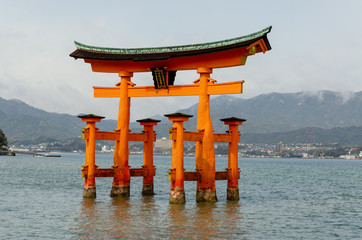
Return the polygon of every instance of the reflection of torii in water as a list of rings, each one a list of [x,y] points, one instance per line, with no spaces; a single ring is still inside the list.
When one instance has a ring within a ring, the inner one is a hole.
[[[178,140],[196,141],[196,150],[195,154],[196,172],[179,174],[182,170],[175,168],[174,173],[170,172],[171,186],[174,181],[180,185],[175,185],[175,191],[183,192],[183,180],[197,180],[197,201],[217,201],[215,186],[215,180],[228,179],[228,199],[239,199],[238,185],[239,171],[237,167],[237,148],[238,138],[231,137],[232,133],[221,135],[214,134],[210,114],[209,95],[242,93],[243,81],[239,81],[223,83],[218,83],[210,77],[213,68],[219,68],[244,65],[248,56],[261,52],[265,52],[271,49],[267,36],[272,27],[268,27],[258,32],[245,36],[222,41],[201,44],[167,47],[127,49],[95,47],[75,42],[77,49],[70,56],[84,59],[85,63],[90,63],[94,72],[103,72],[118,73],[122,80],[114,87],[94,87],[94,97],[116,97],[120,99],[119,105],[118,124],[116,133],[108,134],[110,140],[116,140],[114,159],[114,170],[107,175],[114,177],[111,196],[129,196],[130,184],[130,178],[132,174],[128,164],[128,143],[133,135],[129,133],[130,111],[130,97],[137,97],[178,96],[199,95],[199,103],[197,121],[197,132],[184,134],[174,130],[175,134],[182,134],[184,138]],[[215,164],[214,143],[216,138],[220,141],[229,142],[229,165],[226,172],[215,173]],[[188,85],[174,85],[175,76],[177,70],[196,70],[200,75],[199,79]],[[149,72],[152,71],[154,86],[136,86],[131,80],[134,72]],[[234,118],[223,119],[230,127],[239,125],[245,120]],[[86,180],[93,183],[99,169],[91,170],[87,172]],[[95,195],[95,184],[86,184],[85,192],[94,187],[94,197]],[[183,156],[176,154],[172,161],[183,161]],[[171,200],[178,197],[170,196],[170,202],[183,202],[183,200]],[[179,121],[185,121],[189,118],[169,118]],[[144,160],[150,158],[149,153],[144,155]],[[139,176],[145,176],[150,173],[141,172]],[[85,167],[89,168],[90,164],[86,161]],[[234,133],[239,137],[238,132],[234,128]],[[176,138],[173,138],[175,147],[177,142]],[[230,163],[236,161],[236,165]],[[135,141],[144,141],[140,139]],[[232,153],[230,149],[234,149]]]

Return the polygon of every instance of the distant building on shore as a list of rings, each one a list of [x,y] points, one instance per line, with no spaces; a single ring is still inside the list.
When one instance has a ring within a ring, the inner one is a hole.
[[[115,151],[109,147],[105,145],[102,147],[102,148],[101,152],[105,153],[109,153]]]
[[[356,159],[356,156],[354,155],[340,155],[339,158],[344,159]]]
[[[154,148],[160,150],[168,150],[172,148],[172,140],[166,139],[168,138],[163,137],[162,139],[157,139],[154,144]]]
[[[277,153],[278,151],[281,155],[283,152],[283,143],[281,140],[280,142],[277,146]]]

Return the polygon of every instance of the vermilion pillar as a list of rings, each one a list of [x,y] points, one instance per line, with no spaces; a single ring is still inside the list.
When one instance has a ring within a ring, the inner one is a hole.
[[[171,203],[185,203],[186,201],[184,187],[184,160],[183,156],[184,152],[184,133],[183,122],[188,120],[193,115],[189,115],[180,113],[175,113],[173,114],[169,114],[165,115],[170,120],[168,121],[173,121],[173,129],[176,130],[176,136],[177,134],[176,140],[173,140],[172,155],[172,163],[171,174],[175,171],[175,179],[171,181],[171,185],[169,201]]]
[[[153,130],[153,126],[157,125],[157,124],[161,120],[157,120],[148,118],[146,119],[137,120],[140,124],[144,126],[144,132],[146,135],[146,141],[144,141],[143,146],[143,168],[146,172],[147,174],[143,178],[143,184],[142,195],[153,195],[154,193],[154,178],[155,168],[153,164],[153,143],[156,135],[154,131]]]
[[[204,131],[202,142],[196,142],[196,149],[195,153],[196,169],[200,174],[201,178],[197,183],[196,202],[211,201],[217,201],[217,198],[215,184],[215,156],[214,143],[213,130],[211,118],[210,113],[210,108],[209,101],[210,97],[207,91],[209,82],[211,82],[210,75],[212,73],[212,69],[208,68],[200,67],[196,71],[200,74],[199,85],[200,90],[199,95],[199,100],[197,122],[197,131]]]
[[[95,146],[96,122],[100,122],[104,117],[99,116],[91,114],[87,115],[83,115],[77,116],[87,123],[87,125],[84,129],[85,132],[88,132],[88,137],[86,140],[86,159],[85,164],[82,168],[87,169],[87,175],[83,177],[85,177],[83,197],[88,198],[95,198],[96,196],[95,172],[96,171],[95,158]]]
[[[120,90],[120,96],[118,117],[117,132],[119,132],[119,140],[117,140],[115,144],[114,161],[114,167],[115,174],[112,185],[112,189],[110,195],[112,197],[129,197],[130,193],[130,180],[129,157],[129,151],[128,147],[129,137],[130,107],[130,98],[128,95],[128,86],[132,84],[130,79],[134,74],[130,72],[123,71],[118,73],[121,78],[121,82],[117,84]]]
[[[243,122],[247,120],[243,119],[237,118],[233,117],[221,119],[225,124],[230,126],[228,132],[231,137],[231,141],[229,142],[228,161],[228,166],[227,170],[228,172],[227,195],[227,200],[239,200],[239,192],[238,181],[240,177],[240,171],[238,167],[238,144],[240,141],[240,134],[238,130],[238,125],[242,125]]]

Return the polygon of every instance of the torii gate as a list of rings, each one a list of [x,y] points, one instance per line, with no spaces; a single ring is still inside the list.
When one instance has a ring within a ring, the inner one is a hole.
[[[266,36],[271,30],[271,26],[258,32],[241,37],[209,43],[169,47],[125,49],[90,46],[75,42],[77,49],[69,55],[75,59],[82,58],[86,63],[90,63],[93,72],[102,72],[117,73],[122,80],[113,87],[94,87],[94,97],[119,98],[118,126],[115,132],[98,132],[94,125],[103,117],[91,115],[80,116],[87,124],[85,131],[85,137],[87,141],[87,149],[86,162],[83,171],[85,178],[84,197],[95,197],[95,177],[108,176],[114,178],[110,195],[128,197],[130,192],[130,176],[142,176],[146,178],[154,175],[152,142],[155,137],[152,126],[158,123],[154,119],[139,120],[145,127],[145,134],[130,133],[129,129],[130,117],[130,97],[140,97],[185,96],[195,95],[199,96],[197,123],[197,133],[183,132],[183,121],[187,121],[191,116],[177,113],[166,115],[174,123],[171,137],[174,143],[173,147],[172,168],[170,172],[171,184],[170,203],[185,202],[183,186],[183,181],[192,180],[197,181],[197,190],[196,201],[217,201],[215,185],[215,180],[228,180],[228,199],[239,200],[238,180],[240,175],[237,166],[237,144],[239,140],[238,126],[245,120],[234,118],[221,119],[230,126],[228,134],[214,134],[211,121],[209,99],[210,95],[242,93],[243,81],[218,83],[210,77],[213,68],[220,68],[245,65],[247,57],[260,52],[264,53],[272,48]],[[95,168],[93,143],[96,139],[115,140],[114,164],[113,169],[103,170]],[[138,170],[129,169],[129,160],[128,145],[129,141],[144,141],[144,169]],[[227,172],[215,173],[215,162],[214,141],[229,142],[229,164]],[[195,158],[196,172],[185,173],[183,169],[183,140],[196,142]],[[177,70],[196,70],[200,77],[193,84],[185,85],[174,85]],[[154,86],[136,86],[131,80],[135,72],[152,72],[153,76]],[[153,194],[153,179],[149,181],[145,191],[145,179],[144,181],[144,191]],[[151,165],[148,159],[152,158]],[[146,126],[151,126],[147,131]]]

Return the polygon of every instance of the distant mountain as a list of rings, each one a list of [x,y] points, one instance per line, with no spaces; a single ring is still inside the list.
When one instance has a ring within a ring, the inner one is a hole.
[[[50,113],[30,106],[19,100],[6,100],[0,97],[0,129],[2,129],[9,141],[33,140],[39,138],[43,139],[64,140],[76,137],[81,135],[81,130],[85,127],[85,123],[75,116],[67,114]],[[116,121],[108,120],[104,120],[99,126],[106,130],[113,130],[116,125]]]
[[[292,136],[300,136],[304,139],[309,139],[306,134],[322,135],[329,131],[333,131],[342,135],[351,134],[349,127],[362,127],[362,92],[350,93],[341,93],[329,91],[322,91],[315,93],[273,93],[260,95],[249,99],[244,99],[227,96],[214,97],[210,102],[212,119],[215,132],[224,132],[227,128],[219,119],[232,116],[248,119],[240,128],[243,135],[242,139],[251,142],[264,142],[268,139],[277,138],[283,136],[291,141]],[[30,106],[18,100],[7,100],[0,98],[0,127],[10,141],[19,140],[28,140],[40,138],[44,139],[48,138],[62,140],[67,139],[81,135],[81,130],[85,125],[75,116],[67,114],[50,113]],[[193,115],[195,116],[184,124],[187,131],[194,131],[196,127],[198,105],[196,104],[188,108],[177,111]],[[171,124],[164,116],[152,116],[163,121],[155,128],[158,138],[168,136],[168,130]],[[105,120],[96,126],[102,130],[110,131],[116,128],[117,124],[115,120]],[[138,123],[131,123],[130,128],[136,131],[141,130]],[[360,128],[355,128],[356,134],[362,135]]]
[[[310,127],[314,127],[326,129],[337,127],[362,126],[362,92],[344,94],[330,91],[321,91],[314,94],[302,92],[296,93],[273,93],[260,95],[256,97],[248,99],[243,99],[226,96],[220,96],[210,101],[211,115],[215,131],[222,131],[226,129],[223,124],[219,119],[232,116],[247,119],[241,128],[244,133],[261,133],[284,132]],[[197,104],[191,107],[180,111],[185,113],[194,115],[185,126],[196,126]]]
[[[345,127],[343,128],[339,127],[330,129],[314,128],[305,128],[297,130],[286,132],[278,132],[274,133],[260,134],[246,133],[241,136],[241,143],[258,144],[276,144],[280,142],[291,144],[302,143],[338,143],[342,145],[362,145],[362,126],[358,127]]]

